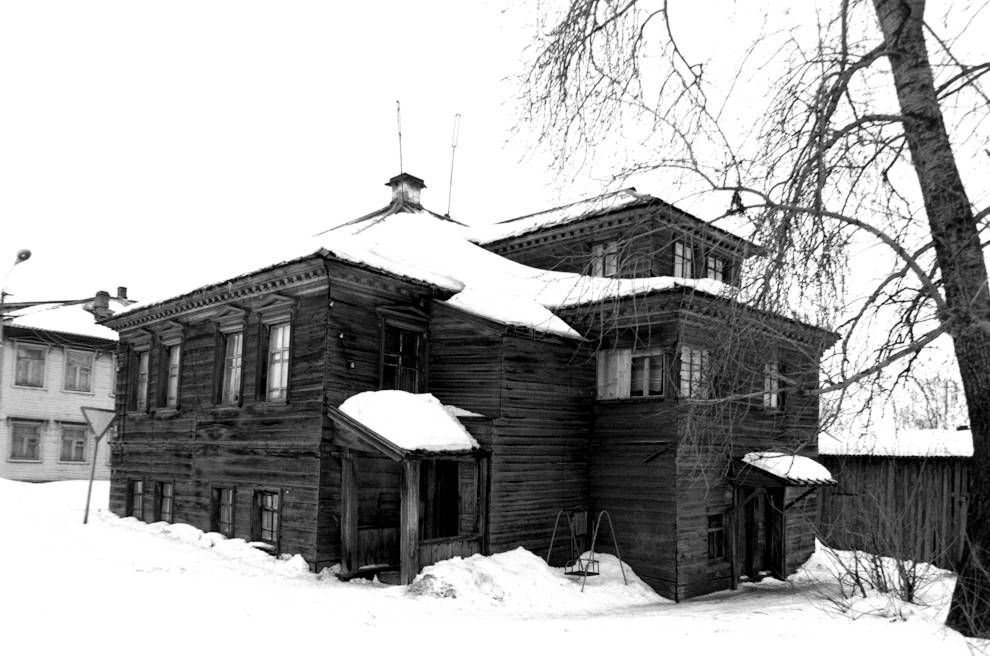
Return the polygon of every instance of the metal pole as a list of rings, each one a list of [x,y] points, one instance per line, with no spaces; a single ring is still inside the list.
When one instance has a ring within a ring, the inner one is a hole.
[[[94,449],[89,480],[85,507],[83,524],[87,524],[89,511],[92,488],[95,476],[95,470],[98,452],[98,448],[101,436],[95,437]]]

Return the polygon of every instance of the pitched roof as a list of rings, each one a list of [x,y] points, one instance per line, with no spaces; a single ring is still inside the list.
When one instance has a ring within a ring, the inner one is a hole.
[[[20,328],[31,331],[41,338],[47,333],[78,336],[113,341],[117,341],[117,333],[113,330],[97,323],[93,314],[86,309],[87,302],[77,302],[45,303],[30,306],[13,312],[5,322],[5,326],[14,329]],[[110,308],[117,313],[128,307],[129,303],[116,299],[110,299]]]
[[[788,485],[802,486],[835,485],[836,481],[826,467],[809,457],[777,452],[764,451],[747,453],[741,460],[745,464],[758,469],[780,480]]]
[[[972,431],[968,429],[957,430],[939,429],[897,429],[890,427],[886,429],[879,428],[868,434],[845,434],[838,436],[822,433],[819,437],[819,454],[828,455],[895,457],[971,457],[973,453]]]
[[[699,218],[655,196],[639,192],[631,187],[574,202],[558,207],[502,221],[489,225],[474,227],[471,239],[480,244],[489,245],[500,241],[523,236],[550,228],[566,225],[583,220],[637,207],[655,206],[665,208],[675,213],[680,218],[684,219],[748,250],[760,250],[757,245],[737,234]]]

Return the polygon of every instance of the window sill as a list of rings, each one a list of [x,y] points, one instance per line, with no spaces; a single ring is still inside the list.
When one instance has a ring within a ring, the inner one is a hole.
[[[30,459],[12,458],[8,458],[6,462],[16,464],[20,463],[29,464],[40,464],[44,461],[40,459]]]
[[[47,388],[43,385],[38,386],[13,383],[11,387],[15,389],[26,390],[43,391],[47,391]]]
[[[628,402],[637,403],[661,402],[668,399],[664,396],[656,395],[658,396],[638,396],[602,399],[596,398],[596,402],[610,405],[615,404],[630,403]]]
[[[159,408],[154,411],[154,415],[156,418],[167,419],[172,418],[177,416],[181,413],[178,408]]]
[[[71,394],[90,396],[95,396],[95,392],[91,391],[66,389],[64,388],[60,391]]]
[[[234,417],[240,414],[242,407],[236,404],[219,404],[214,406],[211,410],[214,417]]]
[[[79,461],[72,461],[58,460],[56,464],[65,465],[85,465],[89,464],[88,461],[83,460]]]

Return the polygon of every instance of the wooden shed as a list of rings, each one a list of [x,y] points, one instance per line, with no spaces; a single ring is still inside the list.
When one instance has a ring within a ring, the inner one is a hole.
[[[820,529],[823,541],[834,548],[853,549],[952,568],[962,555],[966,525],[969,469],[972,452],[972,438],[970,430],[891,430],[838,439],[828,436],[820,438],[821,459],[836,475],[841,484],[826,491],[822,498]]]

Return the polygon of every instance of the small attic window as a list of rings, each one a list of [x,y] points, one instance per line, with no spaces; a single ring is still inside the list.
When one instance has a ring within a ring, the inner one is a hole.
[[[615,277],[618,273],[618,242],[613,240],[605,242],[593,244],[591,250],[591,272],[593,276]]]

